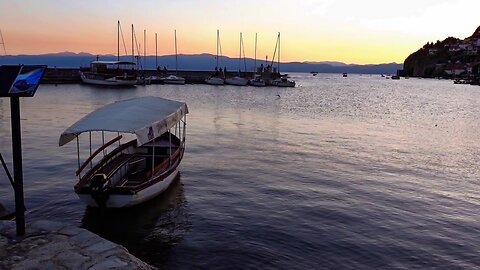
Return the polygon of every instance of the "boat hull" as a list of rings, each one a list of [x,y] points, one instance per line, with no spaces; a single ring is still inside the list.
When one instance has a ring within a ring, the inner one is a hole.
[[[176,76],[173,78],[168,78],[170,77],[163,78],[163,83],[166,84],[183,85],[185,84],[185,79],[180,77],[176,77]]]
[[[256,87],[265,87],[266,85],[265,81],[251,80],[250,82],[249,80],[249,85]]]
[[[207,79],[206,78],[205,82],[210,85],[224,85],[225,83],[225,82],[222,78],[216,77],[212,77]]]
[[[178,173],[178,169],[175,169],[171,174],[161,181],[142,190],[134,194],[110,194],[105,206],[107,208],[121,208],[134,206],[152,199],[160,194],[166,190],[171,184],[177,175]],[[90,194],[77,194],[82,201],[86,204],[91,207],[98,207],[98,205]]]
[[[108,86],[134,86],[137,82],[137,80],[120,80],[114,77],[107,79],[94,79],[86,77],[84,74],[81,74],[81,78],[83,83],[95,85]]]
[[[271,84],[272,86],[281,87],[295,87],[295,82],[288,82],[276,81],[272,81]]]
[[[295,87],[295,82],[290,80],[282,79],[277,79],[270,82],[271,87],[272,86],[281,87]]]
[[[228,78],[225,80],[225,84],[237,86],[247,86],[248,82],[248,80],[244,78],[236,77],[232,78]]]

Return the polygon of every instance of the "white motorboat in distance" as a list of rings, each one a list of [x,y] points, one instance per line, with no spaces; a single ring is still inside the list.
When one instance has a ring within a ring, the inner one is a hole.
[[[83,83],[96,85],[109,86],[134,86],[137,82],[137,78],[135,68],[135,63],[131,62],[123,61],[92,61],[90,67],[90,71],[86,72],[80,72],[80,76]]]
[[[78,162],[79,166],[76,172],[79,180],[74,189],[82,201],[93,207],[119,208],[133,206],[153,198],[168,188],[178,173],[178,167],[183,157],[185,148],[186,116],[188,109],[185,103],[154,97],[147,96],[117,102],[107,105],[85,116],[62,133],[59,140],[60,147],[77,138]],[[90,155],[80,166],[80,153],[89,151],[79,151],[79,136],[84,133],[88,133],[90,137]],[[101,134],[101,146],[92,153],[92,135]],[[105,143],[105,135],[116,136]],[[131,141],[122,137],[131,137]]]
[[[280,87],[295,87],[295,81],[288,79],[288,77],[286,76],[282,76],[281,78],[275,79],[270,82],[270,85]]]
[[[254,78],[249,81],[249,85],[257,87],[265,87],[266,85],[265,79],[264,81],[260,75],[255,75]]]
[[[170,75],[168,76],[160,79],[162,80],[164,84],[168,84],[183,85],[185,84],[185,79],[181,77],[174,75]]]
[[[208,78],[204,81],[208,84],[211,85],[224,85],[225,83],[224,79],[216,76],[213,76]]]
[[[246,86],[248,83],[248,79],[237,76],[229,78],[227,78],[225,80],[225,84],[239,86]]]

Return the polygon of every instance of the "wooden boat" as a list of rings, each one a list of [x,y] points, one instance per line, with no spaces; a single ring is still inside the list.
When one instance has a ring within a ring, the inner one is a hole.
[[[61,146],[77,138],[78,166],[76,174],[80,178],[74,189],[82,201],[93,207],[121,208],[139,204],[153,198],[168,188],[178,173],[178,167],[183,157],[185,146],[187,104],[157,97],[143,97],[116,102],[105,106],[85,116],[63,132],[60,137],[59,144]],[[80,155],[79,136],[83,133],[88,133],[90,137],[90,156],[80,165]],[[92,135],[96,132],[101,132],[102,138],[102,145],[92,153]],[[105,143],[105,133],[110,133],[116,134],[114,138]],[[134,138],[129,141],[124,139],[124,136]]]
[[[134,86],[137,82],[137,78],[135,69],[134,68],[136,63],[124,61],[92,61],[90,67],[90,72],[80,72],[80,76],[83,83],[96,85],[111,86]]]

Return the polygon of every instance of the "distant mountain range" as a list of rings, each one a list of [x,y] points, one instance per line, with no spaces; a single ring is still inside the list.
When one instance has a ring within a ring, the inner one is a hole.
[[[326,61],[324,62],[291,62],[281,63],[281,72],[308,72],[331,73],[341,73],[345,72],[349,73],[370,74],[392,74],[396,73],[398,69],[402,69],[403,64],[391,63],[366,65],[348,64],[332,61]],[[9,64],[45,64],[51,67],[88,67],[91,61],[96,60],[97,56],[89,53],[84,53],[62,52],[37,55],[14,55],[0,56],[0,65]],[[208,54],[194,54],[190,55],[180,54],[178,57],[178,68],[184,70],[212,70],[216,64],[216,59],[214,55]],[[239,59],[222,56],[219,59],[220,66],[232,71],[239,69]],[[157,56],[158,64],[161,68],[166,67],[170,70],[175,68],[175,55]],[[147,56],[145,60],[147,69],[155,69],[155,56]],[[117,60],[116,55],[99,55],[98,60],[113,61]],[[247,70],[253,70],[255,60],[248,57],[245,61]],[[257,66],[271,64],[271,62],[265,63],[265,60],[257,60]],[[120,60],[131,61],[131,57],[121,56]],[[245,70],[245,65],[242,58],[241,65],[241,69]],[[141,61],[142,67],[144,62],[142,57]]]

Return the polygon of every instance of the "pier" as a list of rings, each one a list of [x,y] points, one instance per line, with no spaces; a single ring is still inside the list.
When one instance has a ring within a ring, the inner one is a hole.
[[[49,67],[46,71],[41,83],[46,84],[82,83],[80,76],[80,72],[84,72],[89,71],[89,68],[63,68]],[[138,72],[146,77],[155,75],[160,76],[176,75],[185,78],[187,84],[205,84],[205,79],[214,74],[214,71],[186,70],[177,70],[179,71],[170,70],[166,72],[162,70],[139,70]],[[263,80],[272,80],[280,77],[280,73],[268,72],[261,73]],[[253,78],[255,72],[240,72],[240,75],[245,78]],[[232,77],[237,75],[238,71],[227,71],[224,77]]]
[[[0,269],[146,269],[156,269],[129,253],[127,249],[122,246],[102,238],[84,229],[62,223],[42,220],[27,224],[26,234],[22,237],[15,237],[15,223],[12,221],[0,221]]]

